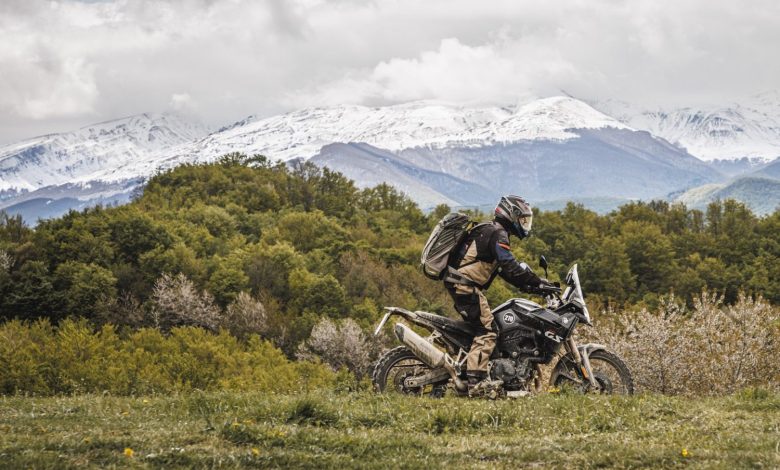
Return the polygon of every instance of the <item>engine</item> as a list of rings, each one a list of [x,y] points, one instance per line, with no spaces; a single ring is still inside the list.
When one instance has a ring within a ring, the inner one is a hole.
[[[500,380],[504,382],[504,388],[509,391],[518,390],[523,390],[526,382],[533,370],[532,367],[527,359],[513,360],[515,359],[496,359],[491,362],[490,377],[493,380]]]

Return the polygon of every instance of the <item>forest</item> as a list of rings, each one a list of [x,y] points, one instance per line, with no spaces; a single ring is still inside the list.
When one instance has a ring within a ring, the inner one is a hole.
[[[332,370],[348,369],[361,377],[389,338],[371,339],[368,333],[386,305],[453,315],[450,298],[440,283],[427,279],[418,268],[420,249],[434,224],[453,209],[442,205],[427,214],[389,184],[361,190],[339,173],[302,162],[291,166],[237,153],[210,164],[186,165],[156,174],[127,206],[88,209],[27,227],[19,217],[0,216],[0,316],[4,338],[28,338],[3,342],[6,371],[0,386],[5,394],[34,389],[46,394],[80,389],[74,383],[41,376],[24,382],[48,348],[63,349],[61,342],[84,341],[62,336],[63,325],[100,343],[124,341],[131,352],[151,342],[175,355],[192,334],[227,349],[237,348],[249,359],[266,345],[282,352],[276,362],[302,360],[327,363]],[[588,303],[606,328],[639,312],[675,308],[694,312],[704,296],[726,307],[756,297],[772,305],[780,303],[780,210],[760,219],[737,201],[714,202],[704,212],[661,201],[629,203],[604,216],[572,203],[561,211],[535,212],[533,237],[512,241],[513,254],[536,269],[540,254],[549,259],[551,280],[559,280],[572,263],[578,263]],[[180,370],[163,381],[109,386],[124,394],[136,389],[165,390],[192,381]],[[499,280],[487,293],[493,306],[521,293]],[[210,387],[226,383],[215,365]],[[486,220],[491,215],[468,210],[475,220]],[[86,390],[101,389],[99,375]],[[599,312],[622,312],[616,319]],[[210,332],[207,340],[197,330]]]

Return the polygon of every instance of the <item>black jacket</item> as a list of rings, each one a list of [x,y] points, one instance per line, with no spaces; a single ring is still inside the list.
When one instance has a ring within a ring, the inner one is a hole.
[[[473,281],[482,289],[487,289],[497,274],[511,284],[525,291],[533,292],[538,288],[542,281],[540,277],[536,275],[526,263],[520,262],[511,253],[508,230],[498,221],[495,221],[475,226],[456,250],[450,264],[462,274]]]

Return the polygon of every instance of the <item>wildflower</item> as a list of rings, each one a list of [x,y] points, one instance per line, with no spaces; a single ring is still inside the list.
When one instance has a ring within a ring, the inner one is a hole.
[[[259,456],[260,452],[258,448],[252,448],[251,451],[253,456]]]
[[[687,449],[688,448],[682,448],[681,453],[681,455],[684,459],[685,458],[689,457],[689,453]]]
[[[548,393],[555,394],[560,393],[560,388],[554,387],[552,387],[548,389]]]
[[[129,458],[132,458],[134,454],[134,452],[132,448],[127,447],[127,448],[124,449],[124,455]]]
[[[148,404],[149,402],[149,400],[147,399],[143,399],[142,402],[144,404]]]

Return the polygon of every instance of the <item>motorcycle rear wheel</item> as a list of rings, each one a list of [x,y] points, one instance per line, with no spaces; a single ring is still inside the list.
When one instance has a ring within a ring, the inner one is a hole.
[[[380,393],[399,393],[408,395],[429,396],[437,398],[443,396],[447,382],[445,381],[424,386],[411,388],[404,385],[404,381],[407,377],[420,375],[430,372],[430,368],[417,358],[411,350],[405,346],[398,346],[385,353],[376,364],[372,376],[372,380],[375,390]]]

